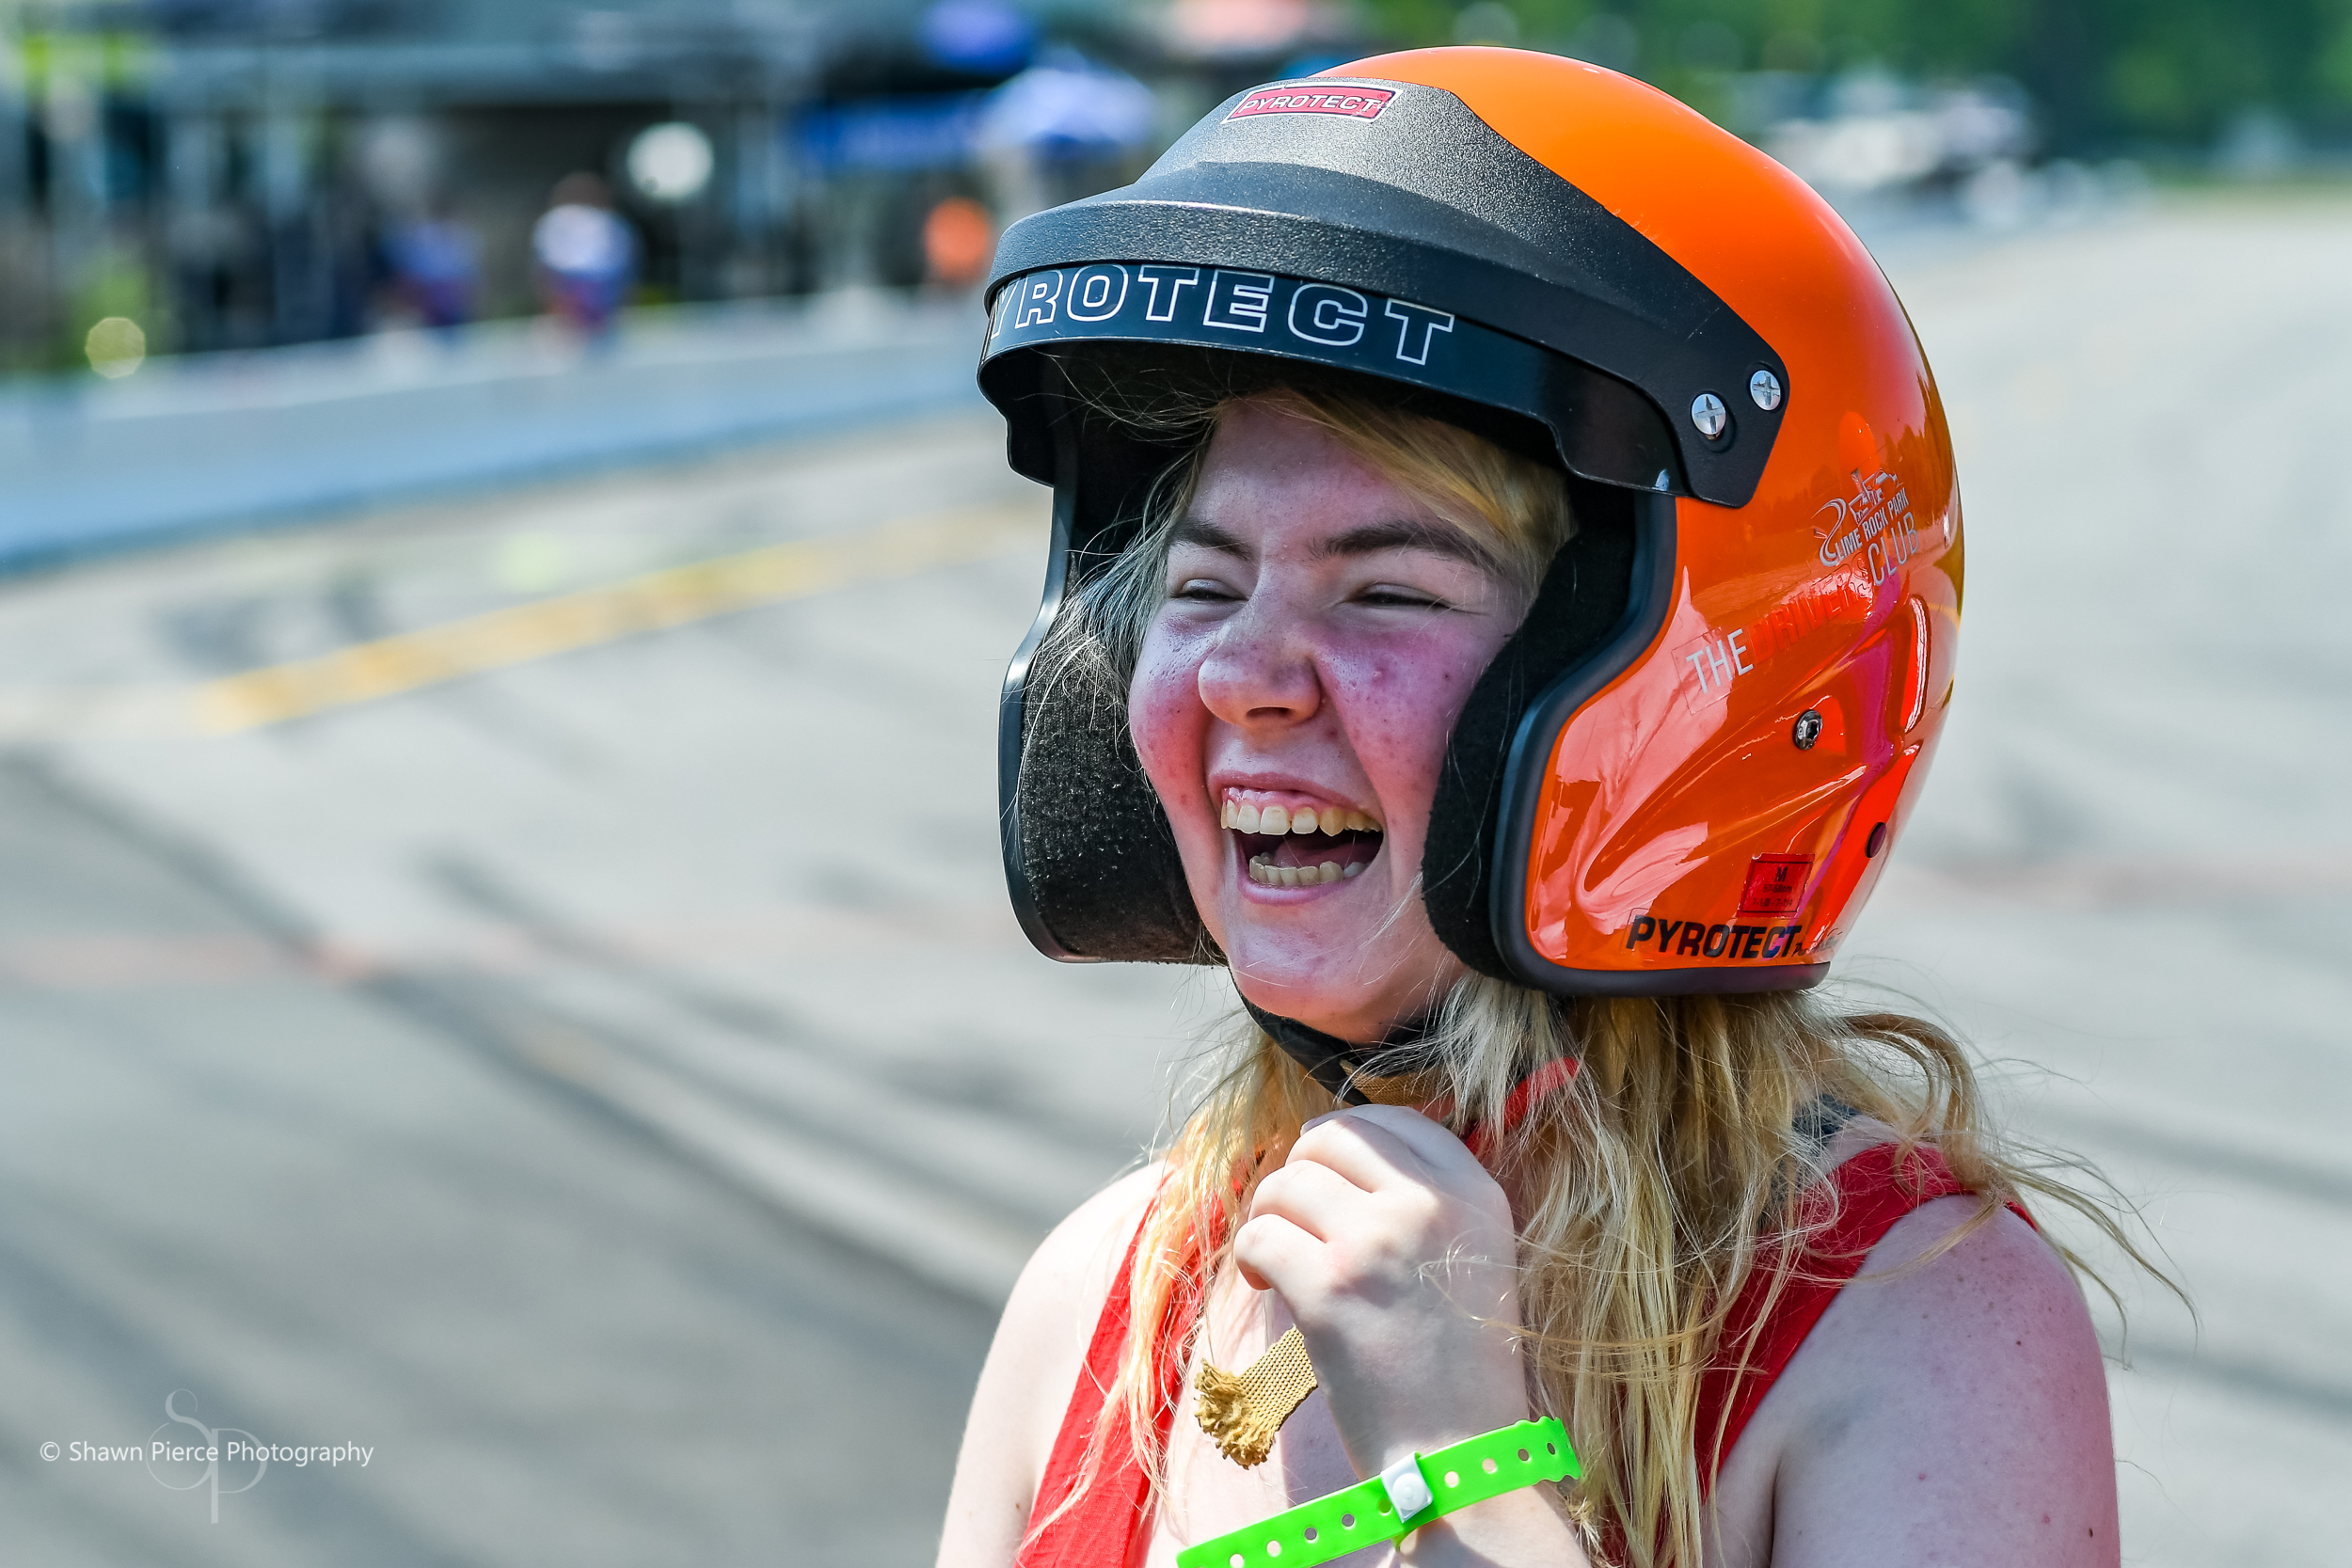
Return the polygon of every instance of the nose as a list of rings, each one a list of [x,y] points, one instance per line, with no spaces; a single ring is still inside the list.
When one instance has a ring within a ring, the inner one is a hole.
[[[1199,689],[1205,706],[1220,721],[1246,729],[1279,728],[1304,722],[1319,712],[1324,693],[1304,619],[1269,601],[1273,595],[1256,594],[1221,629],[1198,672]]]

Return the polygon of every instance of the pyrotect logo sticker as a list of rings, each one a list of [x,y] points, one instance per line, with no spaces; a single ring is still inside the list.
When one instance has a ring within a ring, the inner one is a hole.
[[[1272,114],[1312,113],[1367,119],[1376,119],[1395,95],[1392,90],[1368,87],[1313,88],[1293,85],[1261,88],[1251,93],[1227,116],[1229,120]]]
[[[1655,938],[1659,955],[1742,960],[1797,958],[1805,957],[1801,923],[1782,925],[1709,924],[1700,920],[1674,920],[1644,913],[1627,927],[1625,948],[1639,949]]]

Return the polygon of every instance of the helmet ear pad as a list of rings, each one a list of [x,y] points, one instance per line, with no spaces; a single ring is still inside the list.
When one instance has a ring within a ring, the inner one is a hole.
[[[1089,681],[1056,681],[1025,694],[1031,706],[1018,771],[1016,821],[1023,870],[1036,911],[1069,956],[1094,960],[1219,963],[1222,958],[1198,915],[1167,814],[1145,773],[1133,741],[1123,694],[1105,692]]]
[[[1167,815],[1142,767],[1129,726],[1125,691],[1096,676],[1033,679],[1031,658],[1069,597],[1115,562],[1140,525],[1152,489],[1194,444],[1186,439],[1155,440],[1130,432],[1060,394],[1071,370],[1089,368],[1076,362],[1025,366],[1043,382],[1027,393],[1056,411],[1050,420],[1011,426],[1016,466],[1056,485],[1056,517],[1044,610],[1009,673],[1000,718],[1000,811],[1009,883],[1016,914],[1040,950],[1065,960],[1220,963],[1222,957],[1198,914]],[[1043,438],[1033,452],[1019,448],[1025,429]]]
[[[1545,693],[1574,672],[1609,644],[1630,610],[1638,536],[1635,492],[1570,478],[1569,496],[1577,528],[1549,564],[1524,620],[1475,684],[1450,738],[1433,802],[1423,855],[1423,902],[1436,935],[1466,964],[1484,974],[1527,983],[1507,963],[1497,936],[1496,879],[1503,824],[1503,792],[1515,748],[1528,742]],[[1520,758],[1523,767],[1541,767],[1544,757]]]

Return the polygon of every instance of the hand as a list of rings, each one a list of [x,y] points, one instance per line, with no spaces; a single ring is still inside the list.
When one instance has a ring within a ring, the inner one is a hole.
[[[1282,1168],[1262,1179],[1233,1249],[1246,1283],[1279,1292],[1301,1329],[1341,1437],[1359,1475],[1373,1475],[1409,1451],[1426,1451],[1526,1418],[1529,1402],[1516,1339],[1518,1315],[1515,1226],[1506,1195],[1459,1140],[1438,1124],[1410,1109],[1375,1104],[1333,1114],[1307,1124]]]

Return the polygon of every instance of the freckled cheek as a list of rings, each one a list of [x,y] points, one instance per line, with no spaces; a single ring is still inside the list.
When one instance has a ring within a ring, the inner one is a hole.
[[[1433,635],[1422,640],[1370,639],[1336,639],[1318,651],[1318,661],[1329,685],[1369,692],[1400,694],[1416,703],[1443,705],[1449,712],[1457,710],[1497,651],[1486,640]]]
[[[1357,659],[1334,658],[1326,664],[1327,680],[1361,762],[1376,776],[1385,776],[1391,788],[1432,785],[1449,736],[1485,662],[1460,650],[1439,649],[1423,657],[1369,657]]]

